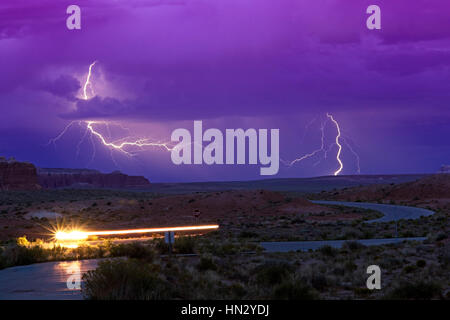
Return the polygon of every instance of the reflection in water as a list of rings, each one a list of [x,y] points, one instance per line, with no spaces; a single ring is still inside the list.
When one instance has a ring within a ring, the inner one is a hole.
[[[0,271],[0,300],[5,299],[82,299],[82,275],[87,272],[96,268],[99,260],[93,259],[91,260],[70,261],[62,262],[49,262],[9,268]]]
[[[61,262],[57,263],[54,267],[55,273],[59,274],[61,283],[66,283],[66,288],[69,290],[81,290],[81,261],[70,261],[68,262]]]

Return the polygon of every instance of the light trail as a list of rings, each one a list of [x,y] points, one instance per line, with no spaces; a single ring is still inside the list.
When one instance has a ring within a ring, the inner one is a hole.
[[[95,231],[88,231],[74,230],[66,232],[67,231],[59,231],[55,232],[54,237],[57,241],[77,241],[86,240],[90,236],[113,235],[137,234],[146,233],[157,233],[173,231],[188,231],[211,230],[218,229],[220,225],[201,225],[199,226],[187,226],[171,227],[153,228],[135,229],[117,230]]]
[[[333,116],[327,113],[327,116],[335,125],[338,133],[335,139],[336,144],[338,147],[338,151],[336,156],[336,160],[338,161],[340,167],[339,168],[339,169],[334,172],[334,176],[336,176],[341,172],[343,168],[343,164],[340,158],[341,153],[342,149],[342,145],[340,144],[339,139],[341,137],[341,133],[339,124],[338,123],[333,117]]]

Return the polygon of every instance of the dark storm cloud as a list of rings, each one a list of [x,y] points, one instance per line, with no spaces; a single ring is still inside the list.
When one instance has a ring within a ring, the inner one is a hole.
[[[79,80],[70,75],[60,75],[59,77],[53,80],[48,79],[42,80],[37,84],[37,88],[51,93],[56,96],[65,98],[71,101],[75,101],[76,95],[81,88]]]
[[[448,121],[450,100],[450,37],[449,2],[442,0],[392,1],[380,0],[376,2],[382,9],[382,30],[370,31],[365,27],[366,8],[373,1],[305,0],[274,1],[270,0],[191,0],[179,1],[111,0],[80,0],[76,2],[82,9],[82,30],[70,31],[65,28],[66,9],[73,1],[33,0],[2,0],[0,4],[0,102],[2,109],[1,126],[9,130],[8,140],[11,146],[25,145],[20,137],[24,127],[31,127],[44,142],[64,128],[68,119],[108,119],[142,122],[159,122],[160,128],[179,120],[206,119],[232,125],[237,117],[247,117],[271,127],[270,121],[278,117],[283,118],[279,125],[283,133],[291,131],[298,133],[303,126],[296,119],[324,112],[334,112],[346,128],[353,128],[365,147],[370,145],[365,160],[370,159],[370,170],[386,168],[380,160],[383,148],[399,151],[398,145],[405,142],[413,146],[423,128],[416,125],[417,119],[437,119]],[[80,100],[88,66],[96,60],[91,86],[97,96],[86,101]],[[430,168],[436,164],[424,156],[416,162]],[[440,131],[426,135],[444,142],[442,124]],[[393,154],[390,167],[402,169],[402,164]],[[296,135],[283,145],[299,147]],[[397,141],[398,135],[412,139]],[[402,129],[394,129],[400,121]],[[295,149],[291,155],[304,151]],[[427,125],[426,130],[438,130]]]

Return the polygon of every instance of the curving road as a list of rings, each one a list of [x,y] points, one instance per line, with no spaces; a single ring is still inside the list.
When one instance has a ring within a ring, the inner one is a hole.
[[[341,248],[345,242],[347,242],[350,240],[325,240],[323,241],[307,241],[265,242],[261,242],[260,245],[264,248],[266,252],[272,252],[270,253],[280,252],[301,251],[316,250],[324,246],[330,246],[336,248]],[[365,239],[351,240],[362,244],[366,246],[381,245],[399,243],[405,241],[422,241],[426,239],[426,237],[411,237],[409,238],[393,238],[371,239]]]
[[[380,222],[386,222],[395,221],[403,219],[417,219],[423,216],[428,216],[434,214],[434,212],[426,209],[406,206],[371,203],[361,202],[328,201],[310,201],[316,204],[329,205],[336,205],[369,209],[381,212],[384,216],[380,218],[368,221],[366,221],[367,223]]]
[[[336,205],[361,208],[374,210],[382,213],[383,217],[374,220],[364,221],[367,223],[396,221],[403,219],[418,219],[423,216],[428,216],[434,214],[433,211],[421,208],[396,205],[380,204],[360,202],[326,201],[310,201],[314,203],[325,205]],[[282,252],[315,250],[326,245],[337,248],[340,248],[346,240],[329,240],[327,241],[302,241],[280,242],[262,242],[260,245],[268,252]],[[410,238],[394,238],[372,239],[359,239],[355,241],[367,246],[397,243],[405,241],[422,241],[426,239],[425,237],[412,237]]]

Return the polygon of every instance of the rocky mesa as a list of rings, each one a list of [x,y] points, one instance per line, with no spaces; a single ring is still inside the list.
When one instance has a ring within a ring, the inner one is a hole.
[[[72,187],[75,188],[145,188],[150,186],[149,180],[142,176],[132,176],[116,171],[109,173],[102,173],[96,170],[84,169],[38,168],[32,163],[16,161],[13,157],[7,160],[5,157],[0,157],[0,191],[21,190],[32,190],[62,188]]]
[[[110,173],[102,173],[96,170],[80,169],[61,169],[39,168],[38,171],[38,180],[40,185],[44,188],[48,189],[70,187],[117,188],[144,188],[150,186],[149,180],[142,176],[130,176],[117,171]]]
[[[33,164],[25,162],[19,162],[12,158],[8,160],[4,157],[0,157],[0,190],[4,191],[13,190],[37,190],[41,188],[38,181],[37,173],[37,169]]]

